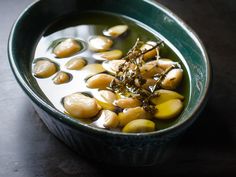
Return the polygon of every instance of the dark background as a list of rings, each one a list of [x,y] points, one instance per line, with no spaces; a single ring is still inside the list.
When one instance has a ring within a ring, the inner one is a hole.
[[[170,9],[185,21],[189,26],[193,28],[203,41],[206,47],[212,62],[214,77],[212,90],[210,99],[205,109],[199,118],[191,128],[190,127],[181,140],[172,157],[160,166],[156,167],[136,168],[118,168],[100,165],[82,158],[78,156],[50,133],[41,121],[31,105],[29,100],[17,84],[10,69],[7,56],[7,42],[10,29],[14,21],[22,10],[34,0],[0,0],[0,177],[89,177],[112,176],[116,175],[123,176],[189,176],[236,176],[236,118],[235,114],[236,108],[236,54],[236,0],[157,0]]]

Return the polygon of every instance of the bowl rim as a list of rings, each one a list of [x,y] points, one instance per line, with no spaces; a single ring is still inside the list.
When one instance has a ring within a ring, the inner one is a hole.
[[[8,43],[8,56],[10,65],[14,75],[18,83],[26,94],[30,97],[33,102],[34,103],[49,114],[51,115],[51,117],[62,122],[68,126],[87,133],[94,133],[97,135],[115,136],[126,137],[144,137],[161,136],[167,134],[171,132],[175,132],[180,131],[186,128],[194,122],[194,121],[205,105],[207,101],[209,95],[209,91],[211,86],[212,74],[211,63],[203,43],[194,30],[188,26],[185,22],[165,6],[153,0],[142,0],[142,1],[151,5],[158,9],[173,19],[193,40],[199,48],[203,56],[204,62],[206,65],[206,83],[200,98],[188,116],[187,119],[182,122],[173,125],[167,128],[160,130],[152,132],[142,133],[130,133],[116,132],[104,129],[100,129],[77,121],[49,105],[31,89],[27,82],[26,82],[21,74],[18,69],[15,62],[15,58],[12,51],[13,51],[12,44],[16,30],[18,24],[27,12],[39,3],[40,3],[40,0],[36,0],[23,10],[13,25],[9,36]]]

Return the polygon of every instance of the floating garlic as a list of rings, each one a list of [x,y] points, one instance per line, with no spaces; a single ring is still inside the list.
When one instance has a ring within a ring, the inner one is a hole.
[[[108,74],[98,74],[93,76],[87,80],[86,84],[88,88],[92,88],[105,89],[110,86],[110,84],[115,78],[115,77]]]
[[[51,76],[57,72],[57,68],[56,64],[47,59],[42,58],[37,61],[36,62],[34,66],[33,71],[34,75],[39,78],[47,78]]]
[[[69,95],[64,98],[63,103],[65,109],[72,117],[79,118],[89,118],[93,117],[99,112],[100,108],[100,106],[99,106],[94,98],[91,98],[80,93],[76,93]]]
[[[117,37],[123,34],[128,30],[128,26],[126,25],[116,25],[118,26],[114,26],[110,28],[109,29],[104,31],[104,35],[113,37]]]
[[[67,83],[69,82],[71,78],[70,74],[69,74],[65,72],[62,71],[58,73],[57,74],[53,79],[54,84],[58,84],[56,85]]]
[[[107,61],[103,62],[103,64],[102,65],[105,70],[112,74],[114,74],[119,70],[119,66],[125,62],[125,60],[114,60],[110,61]]]
[[[144,54],[144,57],[143,55],[144,60],[147,60],[156,57],[154,56],[159,56],[159,48],[154,48],[154,49]],[[147,42],[143,45],[142,45],[140,49],[144,52],[145,51],[149,50],[155,46],[156,44],[157,46],[157,43],[153,41],[149,41]]]
[[[114,110],[115,109],[115,105],[114,107],[113,102],[117,99],[116,94],[115,95],[112,91],[106,90],[101,90],[96,94],[94,96],[98,103],[102,108],[110,110]]]
[[[148,119],[150,118],[150,114],[147,112],[141,107],[136,107],[134,108],[128,108],[126,109],[122,112],[118,114],[118,118],[121,126],[124,126],[130,122],[137,119]]]
[[[156,108],[157,110],[155,114],[155,118],[160,119],[169,119],[174,118],[180,114],[183,108],[183,103],[178,99],[172,99],[157,105]]]
[[[159,58],[161,59],[158,59],[157,63],[158,67],[159,67],[165,70],[166,69],[170,67],[171,65],[175,65],[179,63],[173,61],[169,59],[163,58]]]
[[[183,100],[184,98],[184,96],[174,91],[162,89],[158,89],[160,90],[155,91],[155,93],[157,96],[152,98],[151,101],[153,104],[157,105],[172,99],[178,99]]]
[[[66,39],[58,44],[53,50],[53,53],[57,56],[55,57],[62,58],[69,57],[80,51],[82,48],[78,41],[74,39],[69,38],[67,39]]]
[[[136,133],[151,132],[155,130],[155,123],[153,121],[144,119],[136,119],[138,120],[134,120],[128,123],[122,130],[122,132],[127,133]]]
[[[110,39],[106,37],[102,36],[94,36],[90,38],[89,41],[89,49],[96,52],[101,52],[109,50],[113,43],[114,42]]]
[[[137,107],[141,105],[141,103],[138,99],[132,98],[121,98],[115,101],[115,105],[119,106],[119,107],[124,109],[127,108],[132,108]]]
[[[93,54],[93,57],[97,60],[114,60],[119,59],[121,58],[123,54],[121,50],[113,50],[109,51],[103,52]]]
[[[78,57],[74,58],[68,61],[65,65],[67,69],[72,70],[79,70],[83,68],[86,64],[87,63],[85,59],[81,57]]]
[[[87,65],[81,69],[82,73],[82,77],[85,79],[87,79],[87,78],[97,74],[100,73],[104,72],[105,70],[102,65],[103,64],[89,64]]]
[[[159,74],[163,72],[163,69],[159,67],[158,68],[157,61],[158,60],[153,60],[155,61],[148,62],[145,64],[140,68],[142,76],[145,78],[152,78],[154,75]]]
[[[179,69],[173,69],[167,73],[165,77],[161,83],[161,87],[165,89],[169,89],[172,90],[176,89],[179,85],[183,77],[183,70],[178,68]]]

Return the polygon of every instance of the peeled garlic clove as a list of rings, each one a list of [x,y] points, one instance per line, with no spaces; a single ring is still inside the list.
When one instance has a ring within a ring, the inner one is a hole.
[[[106,89],[115,78],[116,77],[106,74],[98,74],[96,75],[95,75],[88,79],[86,85],[87,83],[87,87],[90,88]]]
[[[140,68],[141,73],[144,78],[152,78],[154,75],[159,74],[163,72],[163,68],[162,70],[161,68],[157,66],[157,60],[153,61],[152,61],[145,64]]]
[[[41,59],[43,60],[39,59],[41,60],[36,61],[35,66],[34,64],[33,72],[36,77],[41,78],[47,78],[51,76],[57,72],[57,68],[56,64],[46,59]]]
[[[106,37],[102,36],[94,36],[90,38],[89,41],[89,49],[96,52],[101,52],[109,50],[113,43],[114,42],[110,39]]]
[[[87,63],[87,62],[84,58],[80,57],[76,57],[78,58],[74,58],[68,61],[65,65],[67,69],[72,70],[79,70],[83,68]]]
[[[161,87],[165,89],[173,90],[177,88],[182,80],[183,76],[183,70],[181,69],[173,69],[167,73],[165,77],[161,83]]]
[[[108,90],[102,90],[100,91],[96,94],[94,96],[98,103],[103,109],[113,110],[115,109],[115,105],[114,107],[113,103],[117,98],[116,94],[115,94],[112,92]]]
[[[104,117],[104,121],[103,126],[106,128],[112,129],[110,128],[116,128],[119,124],[119,122],[117,114],[115,112],[108,110],[103,110]]]
[[[91,118],[93,117],[99,112],[100,108],[95,99],[93,98],[91,98],[80,93],[75,93],[65,97],[63,103],[65,109],[72,117],[79,118]]]
[[[142,85],[142,89],[143,87],[144,89],[148,90],[151,88],[148,88],[155,85],[157,81],[154,79],[152,79],[148,78],[147,80],[146,78],[146,83]]]
[[[159,56],[159,48],[154,48],[154,49],[144,54],[144,58],[142,59],[147,60],[153,58],[156,56]],[[144,52],[151,49],[152,48],[156,45],[157,45],[157,43],[153,41],[149,41],[145,43],[145,44],[140,47],[142,48],[140,48],[142,52]]]
[[[110,51],[98,53],[96,53],[92,56],[97,60],[114,60],[119,59],[121,58],[123,54],[121,50],[112,50]]]
[[[117,114],[115,112],[108,110],[102,110],[100,115],[97,120],[92,123],[91,125],[93,125],[97,127],[111,129],[117,128],[119,124],[119,122]]]
[[[178,63],[176,62],[175,62],[169,59],[163,58],[159,59],[158,59],[157,63],[158,67],[163,68],[161,69],[165,70],[173,65],[176,65]]]
[[[104,34],[108,36],[117,37],[123,34],[128,30],[128,26],[126,25],[116,25],[118,26],[114,26],[105,31],[104,30]]]
[[[58,84],[56,85],[67,83],[69,82],[71,77],[70,74],[69,74],[65,72],[62,71],[58,73],[57,74],[53,79],[54,84]]]
[[[159,104],[156,106],[157,112],[155,114],[155,118],[162,119],[170,119],[174,118],[180,114],[183,108],[183,103],[178,99],[172,99],[170,100],[169,100],[163,103]]]
[[[53,50],[53,53],[57,56],[55,57],[62,58],[69,57],[80,51],[82,48],[78,41],[74,39],[69,38],[67,39],[66,39],[58,44]]]
[[[184,98],[184,96],[174,91],[161,89],[156,91],[155,90],[155,94],[157,94],[157,96],[151,99],[151,102],[156,105],[157,105],[172,99],[178,99],[183,100]]]
[[[128,123],[122,130],[122,132],[127,133],[138,133],[151,132],[155,130],[155,123],[153,121],[144,119],[136,119],[138,120],[134,120]]]
[[[115,101],[115,105],[119,106],[119,107],[124,109],[127,108],[132,108],[137,107],[141,105],[141,103],[138,99],[134,98],[121,98]]]
[[[122,112],[118,114],[118,118],[121,126],[124,126],[131,121],[137,119],[148,119],[150,118],[150,114],[145,111],[142,107],[136,107],[134,108],[128,108],[126,109]]]
[[[112,74],[117,74],[115,73],[119,70],[119,66],[125,62],[125,60],[113,60],[111,61],[107,61],[103,62],[103,63],[102,65],[105,70]]]
[[[88,65],[87,65],[81,69],[81,76],[86,79],[87,78],[97,74],[100,73],[104,72],[105,70],[101,64],[90,64]]]

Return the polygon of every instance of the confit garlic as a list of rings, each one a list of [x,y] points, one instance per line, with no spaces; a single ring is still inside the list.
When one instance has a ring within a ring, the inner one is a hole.
[[[121,98],[115,101],[115,105],[119,106],[119,107],[124,109],[127,108],[133,108],[137,107],[141,105],[141,103],[138,99],[132,98]]]
[[[127,124],[131,121],[137,119],[150,119],[150,114],[147,112],[141,107],[136,107],[134,108],[128,108],[126,109],[122,112],[118,114],[118,118],[121,126],[125,126]]]
[[[128,30],[128,26],[126,25],[116,25],[118,26],[114,26],[110,28],[109,29],[104,31],[104,34],[108,36],[115,37],[117,37],[123,34]]]
[[[97,60],[114,60],[119,59],[121,58],[123,54],[121,50],[113,50],[109,51],[103,52],[93,54],[93,57]]]
[[[155,130],[155,123],[153,121],[144,119],[138,119],[134,120],[130,122],[126,125],[125,126],[122,130],[122,132],[127,133],[136,133],[151,132]]]
[[[74,58],[68,61],[65,65],[67,69],[72,70],[80,70],[85,66],[87,62],[84,58],[80,57],[75,57],[77,58]]]
[[[183,102],[182,104],[181,100],[177,99],[172,99],[170,100],[169,100],[160,104],[156,105],[156,108],[157,110],[155,114],[155,118],[160,119],[170,119],[174,118],[180,114],[183,108]]]
[[[157,60],[157,66],[163,69],[164,70],[165,70],[173,65],[176,65],[178,63],[176,62],[175,62],[169,59],[163,58],[161,58]]]
[[[64,98],[63,103],[65,110],[72,116],[76,118],[91,118],[95,116],[99,111],[100,110],[100,106],[99,106],[94,98],[91,98],[80,93],[76,93],[69,95]]]
[[[161,87],[165,89],[173,90],[177,88],[182,80],[183,76],[183,70],[178,68],[179,69],[173,69],[167,73],[165,77],[161,83]]]
[[[157,60],[153,60],[155,61],[148,62],[146,63],[140,68],[142,76],[145,78],[151,78],[155,76],[157,74],[161,74],[163,72],[163,68],[162,70],[161,68],[157,66]]]
[[[93,125],[94,125],[100,128],[114,129],[118,127],[119,123],[118,117],[116,113],[112,111],[104,109],[100,112],[100,113],[97,120],[90,124]]]
[[[119,66],[125,62],[125,60],[113,60],[111,61],[107,61],[103,62],[103,63],[102,65],[105,70],[112,74],[117,74],[115,73],[119,70]]]
[[[94,75],[104,72],[105,70],[101,64],[100,64],[94,63],[96,64],[89,64],[83,67],[80,71],[81,71],[84,78],[86,79]]]
[[[106,37],[102,36],[94,36],[90,38],[89,41],[89,49],[96,52],[101,52],[109,50],[113,43],[114,42],[110,39]]]
[[[51,76],[57,72],[57,68],[56,64],[46,59],[42,59],[41,61],[41,59],[37,61],[36,62],[33,68],[33,72],[36,77],[41,78],[47,78]]]
[[[115,94],[112,92],[108,90],[101,90],[96,94],[94,96],[98,103],[103,109],[114,110],[115,108],[115,106],[113,104],[114,102],[117,98],[116,94]]]
[[[92,88],[105,89],[110,86],[110,84],[115,78],[116,77],[106,74],[98,74],[96,75],[95,75],[91,77],[87,80],[86,84],[88,88]]]
[[[157,43],[153,41],[149,41],[147,42],[140,47],[142,48],[140,48],[143,52],[149,50],[150,51],[144,54],[144,59],[145,61],[149,59],[153,58],[157,56],[159,56],[159,50],[158,48],[154,48],[153,50],[152,47],[156,45],[157,45]],[[150,49],[152,49],[151,51]]]
[[[108,110],[103,110],[104,117],[104,121],[103,126],[106,128],[116,128],[119,124],[119,122],[117,114],[115,112]]]
[[[56,85],[67,83],[71,80],[69,79],[71,79],[70,74],[69,74],[65,72],[62,71],[58,73],[57,74],[53,79],[54,84],[58,84]]]
[[[75,39],[67,38],[69,39],[66,39],[58,44],[53,50],[53,53],[57,56],[55,57],[62,58],[69,57],[80,51],[82,47],[81,46]]]
[[[156,105],[157,105],[172,99],[178,99],[183,100],[184,98],[185,97],[180,94],[174,91],[161,89],[159,91],[158,89],[155,93],[157,96],[151,99],[151,102]]]

